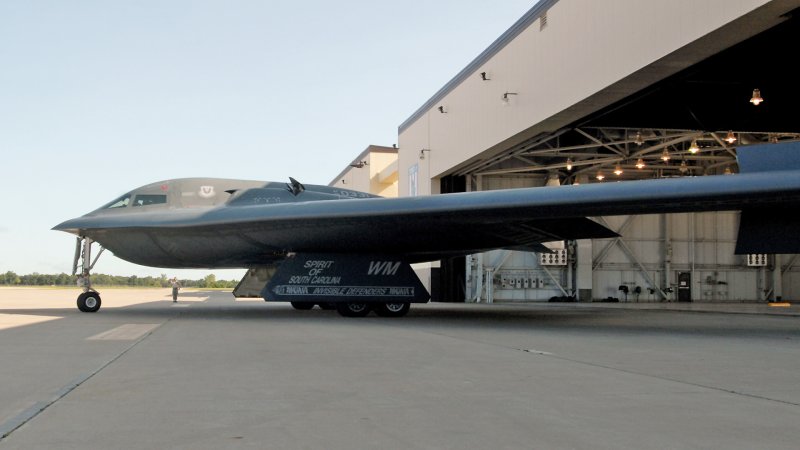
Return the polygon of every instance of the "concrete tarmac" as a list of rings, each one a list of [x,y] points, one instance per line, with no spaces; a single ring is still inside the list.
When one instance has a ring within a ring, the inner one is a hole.
[[[329,310],[295,311],[289,305],[236,300],[227,292],[182,291],[178,305],[172,303],[169,289],[103,290],[103,308],[95,314],[77,312],[73,290],[0,289],[0,450],[40,448],[109,449],[202,449],[239,448],[296,449],[754,449],[797,449],[800,444],[800,306],[779,309],[760,305],[686,305],[702,312],[674,306],[555,304],[512,305],[416,304],[406,318],[344,318]]]

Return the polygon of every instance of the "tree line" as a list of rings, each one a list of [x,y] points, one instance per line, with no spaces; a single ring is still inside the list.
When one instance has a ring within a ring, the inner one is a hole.
[[[54,274],[43,274],[35,273],[24,275],[19,275],[12,271],[0,274],[0,286],[77,286],[77,277],[66,273]],[[171,287],[170,280],[165,273],[157,277],[149,276],[143,277],[133,276],[124,276],[100,274],[91,274],[92,285],[99,286],[159,287]],[[217,280],[214,274],[210,274],[199,280],[179,279],[182,287],[213,288],[234,288],[239,282],[235,280]]]

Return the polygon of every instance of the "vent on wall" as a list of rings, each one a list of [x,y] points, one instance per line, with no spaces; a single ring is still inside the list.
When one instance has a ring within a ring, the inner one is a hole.
[[[544,11],[539,18],[540,27],[540,31],[544,30],[546,28],[547,24],[547,11]]]

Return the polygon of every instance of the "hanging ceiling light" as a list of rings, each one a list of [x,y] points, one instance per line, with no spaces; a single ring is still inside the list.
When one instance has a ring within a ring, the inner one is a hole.
[[[669,161],[671,157],[667,149],[665,148],[662,153],[661,158],[661,159],[665,162]]]
[[[761,97],[760,89],[754,89],[753,92],[751,100],[750,98],[750,103],[751,103],[756,106],[757,106],[765,100]]]
[[[643,145],[644,141],[644,140],[640,132],[637,131],[634,142],[638,145],[640,146]]]
[[[731,131],[729,131],[727,135],[724,139],[728,144],[732,144],[736,142],[737,140],[736,136],[734,134],[731,129]]]
[[[693,140],[688,150],[691,154],[695,154],[699,152],[699,147],[696,140],[697,139]]]
[[[569,171],[571,171],[573,167],[573,161],[570,159],[572,158],[567,158],[566,165],[566,169]]]
[[[645,164],[642,158],[639,158],[636,163],[636,165],[635,165],[637,169],[643,169],[645,166]]]
[[[598,171],[596,177],[596,178],[598,181],[602,181],[605,177],[601,171]]]
[[[730,167],[726,167],[724,170],[724,174],[727,175],[732,175],[732,171],[731,171]]]
[[[686,161],[684,160],[683,159],[680,165],[679,170],[681,173],[685,173],[688,171],[688,167]]]
[[[620,176],[623,172],[623,171],[619,163],[616,165],[613,173],[617,176]]]

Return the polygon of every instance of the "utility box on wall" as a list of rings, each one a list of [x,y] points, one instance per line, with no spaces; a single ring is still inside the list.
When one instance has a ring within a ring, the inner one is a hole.
[[[762,267],[767,266],[768,254],[747,254],[747,266],[752,267]]]
[[[567,249],[559,249],[554,251],[551,253],[539,253],[539,261],[541,265],[546,266],[567,266]]]

